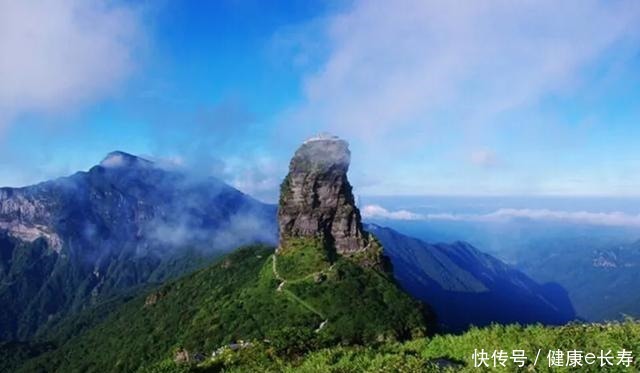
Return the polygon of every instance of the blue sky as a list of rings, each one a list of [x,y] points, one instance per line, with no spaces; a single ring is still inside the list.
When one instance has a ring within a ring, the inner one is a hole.
[[[303,139],[323,130],[337,134],[351,142],[353,160],[350,176],[359,195],[574,195],[637,196],[640,192],[640,126],[640,4],[634,0],[504,1],[474,3],[404,0],[391,3],[386,1],[166,1],[130,2],[122,1],[36,0],[20,2],[0,2],[0,127],[0,185],[20,186],[89,168],[115,148],[178,165],[200,173],[215,175],[262,199],[273,200],[291,154]]]

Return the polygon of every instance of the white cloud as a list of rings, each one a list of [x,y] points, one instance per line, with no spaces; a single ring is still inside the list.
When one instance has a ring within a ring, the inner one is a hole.
[[[144,158],[151,159],[159,168],[184,172],[197,179],[204,177],[214,176],[244,193],[263,202],[270,203],[277,202],[280,184],[286,172],[286,167],[280,162],[269,156],[246,153],[242,156],[220,158],[204,157],[208,160],[212,160],[212,169],[200,169],[201,163],[189,163],[190,159],[186,159],[182,156],[162,157],[147,156]],[[101,165],[115,167],[120,166],[123,160],[116,159],[112,156],[102,161]]]
[[[106,168],[117,168],[121,167],[125,165],[125,160],[123,156],[119,154],[112,154],[100,162],[100,165]]]
[[[597,212],[579,211],[575,212],[550,210],[546,209],[501,209],[490,214],[484,215],[472,216],[467,218],[478,220],[487,221],[500,221],[521,218],[536,220],[542,220],[594,225],[615,226],[640,227],[640,215],[636,215],[619,212]]]
[[[329,19],[326,23],[327,50],[325,62],[305,78],[306,103],[294,110],[295,125],[302,123],[310,124],[354,138],[359,137],[389,140],[388,134],[397,135],[399,127],[405,126],[411,138],[431,135],[423,128],[431,126],[457,126],[450,121],[442,121],[442,114],[453,114],[465,125],[490,123],[497,114],[534,104],[550,93],[561,92],[578,86],[585,68],[615,47],[628,46],[636,49],[640,28],[640,3],[634,0],[607,1],[593,0],[457,1],[407,0],[391,1],[357,1],[346,11]],[[309,32],[318,31],[315,22]]]
[[[260,200],[271,203],[277,201],[279,190],[279,186],[286,171],[281,164],[271,157],[258,156],[256,157],[249,157],[228,159],[225,163],[225,169],[223,178],[233,186],[241,191],[250,195]]]
[[[390,211],[378,205],[366,205],[361,209],[361,213],[363,218],[372,219],[379,219],[402,220],[423,220],[425,216],[418,214],[406,210]]]
[[[28,112],[52,112],[71,111],[82,105],[93,102],[111,93],[134,69],[136,54],[141,46],[142,36],[139,14],[129,6],[106,0],[89,1],[77,0],[0,0],[0,129],[8,125],[15,116]]]
[[[405,210],[390,211],[378,205],[367,205],[361,210],[364,218],[373,219],[450,221],[485,222],[507,222],[516,219],[528,219],[538,221],[549,221],[576,224],[582,224],[606,226],[631,227],[640,227],[640,214],[636,215],[616,211],[610,212],[568,211],[541,209],[522,209],[504,208],[485,214],[452,214],[448,213],[426,214],[420,214]]]

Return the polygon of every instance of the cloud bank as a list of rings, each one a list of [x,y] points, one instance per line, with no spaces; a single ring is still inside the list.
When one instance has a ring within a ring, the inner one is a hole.
[[[361,209],[361,213],[364,218],[380,219],[401,220],[424,220],[425,218],[423,215],[411,212],[406,210],[390,211],[378,205],[366,205]]]
[[[286,173],[286,164],[284,160],[278,159],[272,154],[262,149],[263,137],[257,136],[264,128],[244,102],[229,97],[218,102],[183,112],[162,113],[163,117],[157,116],[156,125],[150,137],[153,153],[165,155],[161,157],[149,157],[164,168],[179,169],[196,178],[205,178],[214,176],[230,184],[243,192],[261,200],[271,202],[277,201],[278,188],[282,175]]]
[[[640,2],[629,0],[608,2],[596,0],[540,1],[465,1],[400,0],[396,1],[372,0],[355,2],[346,11],[326,20],[324,31],[326,45],[323,62],[307,75],[304,86],[306,103],[297,108],[295,123],[313,123],[322,128],[350,137],[364,137],[388,141],[388,134],[397,135],[399,128],[408,128],[411,137],[424,137],[432,134],[424,129],[434,126],[489,124],[496,115],[536,103],[548,95],[578,87],[584,70],[614,48],[636,48],[640,32]],[[318,26],[315,22],[307,31],[318,35]]]
[[[141,20],[135,9],[122,3],[104,0],[93,1],[71,0],[0,0],[0,130],[9,125],[15,117],[23,113],[40,112],[65,112],[100,99],[110,94],[134,70],[136,54],[142,44]]]
[[[625,227],[640,227],[640,215],[618,212],[563,211],[544,209],[523,209],[503,208],[487,214],[452,214],[448,213],[426,214],[420,214],[404,210],[390,211],[379,205],[367,205],[362,208],[362,216],[367,219],[409,220],[440,221],[481,222],[508,222],[517,219],[526,219],[538,221],[547,221],[576,224]]]

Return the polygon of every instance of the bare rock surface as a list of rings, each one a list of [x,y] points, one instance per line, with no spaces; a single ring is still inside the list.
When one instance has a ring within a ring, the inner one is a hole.
[[[361,254],[370,251],[380,251],[380,247],[372,236],[363,229],[360,212],[356,206],[351,186],[347,177],[351,155],[347,142],[334,136],[318,136],[305,141],[295,153],[290,163],[289,172],[282,184],[278,214],[278,220],[280,236],[280,249],[285,248],[290,240],[300,238],[320,238],[327,250],[335,250],[333,254],[348,255]],[[374,262],[378,260],[373,255]]]

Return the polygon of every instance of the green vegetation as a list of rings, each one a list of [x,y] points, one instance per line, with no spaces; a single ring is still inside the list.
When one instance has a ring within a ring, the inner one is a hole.
[[[332,263],[316,261],[317,257],[301,255],[297,259],[310,260],[305,271],[287,273],[291,278],[280,275],[282,255],[265,246],[251,246],[239,250],[223,258],[210,267],[163,286],[144,296],[134,298],[106,316],[101,312],[88,313],[69,329],[79,328],[81,334],[54,350],[52,345],[8,344],[0,345],[0,354],[4,361],[3,370],[21,372],[48,371],[81,372],[102,372],[129,371],[166,373],[243,372],[437,372],[449,370],[468,372],[478,371],[472,357],[475,349],[488,352],[490,368],[480,370],[501,372],[532,371],[537,352],[541,352],[535,367],[536,372],[602,371],[599,364],[549,369],[548,350],[578,350],[596,355],[611,350],[614,364],[618,350],[640,351],[640,325],[632,320],[613,324],[574,324],[560,327],[496,325],[480,329],[474,328],[461,335],[425,335],[428,327],[428,312],[402,292],[384,274],[357,264],[349,258],[339,257]],[[492,352],[499,349],[512,356],[512,350],[524,350],[527,358],[521,369],[509,358],[503,368],[493,368]],[[606,371],[638,371],[640,363],[629,368],[615,365]],[[189,361],[175,362],[180,354],[189,356]],[[60,336],[74,334],[64,329]],[[21,367],[20,361],[34,357]]]
[[[364,232],[366,235],[366,240],[369,242],[366,250],[354,253],[349,255],[349,259],[354,262],[358,263],[362,266],[372,268],[381,268],[384,275],[391,274],[392,270],[389,258],[383,255],[383,247],[379,240],[372,234],[368,232]],[[390,276],[391,280],[394,276]]]
[[[287,175],[283,180],[281,184],[280,183],[279,205],[282,206],[285,201],[289,198],[291,193],[290,190],[290,177],[287,173]]]
[[[366,343],[385,340],[400,340],[423,335],[426,333],[425,309],[403,292],[399,291],[395,285],[382,275],[370,269],[365,269],[347,259],[340,258],[326,274],[326,278],[310,278],[304,281],[286,283],[285,287],[324,315],[328,321],[324,330],[334,343]]]
[[[620,290],[637,288],[640,284],[637,268],[640,264],[640,241],[625,245],[621,245],[611,239],[588,237],[577,237],[579,238],[556,240],[545,240],[543,244],[527,246],[512,255],[518,255],[518,260],[523,266],[524,271],[542,282],[556,282],[566,289],[579,316],[592,321],[619,319],[624,315],[640,318],[640,293]]]
[[[5,258],[0,261],[0,303],[3,307],[0,313],[0,340],[64,340],[89,326],[96,325],[86,323],[86,317],[82,314],[93,313],[88,317],[92,320],[99,320],[98,313],[106,315],[134,294],[138,294],[159,284],[201,268],[213,262],[217,254],[209,254],[195,248],[183,248],[179,256],[164,261],[151,257],[140,257],[132,258],[133,253],[125,253],[109,267],[108,271],[101,274],[100,292],[91,292],[96,285],[93,274],[89,279],[76,266],[87,266],[73,261],[79,258],[73,255],[65,257],[59,256],[50,250],[43,238],[30,242],[22,242],[11,237],[4,233],[0,233],[0,254]]]
[[[300,304],[310,311],[317,315],[322,319],[326,319],[326,315],[321,312],[313,306],[308,303],[300,298],[292,292],[290,290],[282,288],[282,292],[287,296],[294,302],[296,302]]]
[[[287,246],[280,249],[277,255],[277,273],[284,279],[288,281],[294,281],[324,270],[328,269],[330,265],[330,259],[320,237],[316,239],[300,238],[289,238],[287,241]]]
[[[12,372],[26,360],[39,355],[47,351],[52,350],[55,346],[48,343],[24,342],[19,342],[14,341],[10,342],[0,342],[0,372]]]
[[[257,344],[252,348],[234,352],[230,351],[215,359],[210,359],[198,365],[179,366],[167,359],[148,370],[154,372],[177,372],[181,371],[204,372],[248,372],[338,372],[342,373],[371,372],[430,372],[453,371],[469,372],[486,371],[498,372],[533,371],[533,363],[538,350],[542,352],[535,366],[535,372],[598,372],[602,371],[617,372],[639,371],[640,361],[629,367],[618,365],[618,358],[611,359],[613,366],[599,367],[599,360],[593,365],[584,364],[580,367],[549,367],[548,350],[570,351],[575,349],[598,355],[601,350],[612,351],[613,356],[623,349],[630,351],[640,351],[640,324],[630,320],[623,323],[607,324],[576,324],[559,327],[504,325],[495,325],[480,329],[474,328],[461,335],[440,335],[429,338],[422,338],[402,343],[393,342],[369,346],[340,346],[316,350],[298,358],[282,358],[269,345]],[[503,350],[512,356],[512,350],[524,350],[527,358],[523,368],[518,368],[509,358],[504,367],[493,368],[493,359],[489,361],[490,368],[475,368],[472,356],[475,349],[489,351],[489,356],[496,350]],[[161,365],[166,370],[158,370]]]
[[[396,288],[395,284],[372,270],[362,268],[346,259],[339,259],[332,268],[327,261],[322,265],[311,256],[305,271],[284,271],[296,278],[283,284],[274,271],[273,250],[262,245],[240,249],[210,267],[163,286],[149,295],[135,298],[113,312],[101,323],[52,351],[44,354],[24,365],[21,371],[135,371],[142,367],[167,368],[159,362],[175,357],[177,351],[188,351],[190,355],[200,354],[207,357],[218,348],[241,340],[251,340],[268,347],[272,353],[283,358],[298,356],[304,352],[341,344],[349,345],[393,339],[402,339],[426,333],[427,324],[418,303]],[[281,255],[277,255],[279,272]]]

